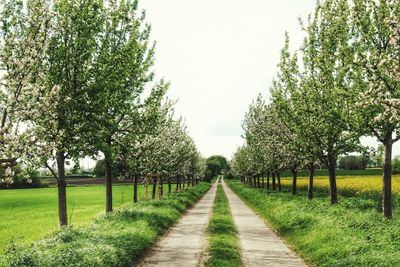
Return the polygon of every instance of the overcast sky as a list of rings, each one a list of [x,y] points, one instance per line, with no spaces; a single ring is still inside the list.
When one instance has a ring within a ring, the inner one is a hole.
[[[299,26],[298,17],[306,18],[313,10],[316,3],[312,0],[184,0],[140,0],[140,7],[146,10],[148,22],[152,24],[152,36],[157,42],[155,70],[159,78],[164,77],[171,82],[169,96],[178,100],[176,107],[177,113],[185,117],[188,128],[199,149],[204,156],[220,154],[230,158],[241,142],[241,122],[250,103],[261,93],[267,96],[269,86],[277,71],[277,65],[284,39],[284,32],[288,30],[291,40],[291,48],[298,49],[304,36]]]

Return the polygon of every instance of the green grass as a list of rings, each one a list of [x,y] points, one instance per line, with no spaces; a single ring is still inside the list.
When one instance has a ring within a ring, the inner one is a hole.
[[[20,246],[19,245],[9,248],[2,258],[0,256],[0,266],[65,266],[130,266],[138,260],[143,253],[155,243],[158,237],[162,234],[174,223],[178,220],[183,212],[197,201],[211,186],[207,183],[202,183],[194,187],[179,193],[175,193],[161,200],[147,201],[119,209],[110,214],[99,217],[91,223],[84,226],[69,227],[58,231],[41,240]]]
[[[16,242],[25,242],[40,238],[42,236],[58,229],[57,190],[57,188],[42,188],[38,189],[24,189],[0,190],[0,255],[13,239]],[[80,187],[67,187],[68,215],[69,222],[75,225],[81,225],[90,222],[95,216],[104,211],[105,207],[105,186],[80,186]],[[132,185],[115,185],[113,188],[114,207],[119,207],[132,202]],[[139,199],[144,199],[144,186],[139,186]],[[167,192],[167,187],[164,187],[164,192]]]
[[[220,183],[217,188],[216,197],[208,227],[209,242],[208,253],[209,257],[206,263],[206,266],[220,267],[227,266],[242,266],[239,241],[238,242],[237,233],[231,213],[228,200]]]
[[[317,266],[399,266],[400,258],[400,209],[396,204],[393,220],[383,220],[379,205],[379,194],[372,194],[368,193],[355,195],[348,194],[340,196],[339,205],[331,206],[326,192],[317,190],[315,199],[311,201],[306,200],[306,194],[303,188],[298,195],[293,197],[286,187],[282,193],[249,188],[236,181],[229,182],[230,187],[271,224],[292,246],[301,255],[309,262]],[[399,196],[395,196],[396,201]]]

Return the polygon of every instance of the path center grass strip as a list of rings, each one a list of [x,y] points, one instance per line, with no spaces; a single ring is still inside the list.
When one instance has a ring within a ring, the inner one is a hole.
[[[231,213],[229,203],[221,184],[218,184],[216,196],[208,228],[209,242],[208,253],[209,257],[206,263],[206,266],[213,266],[217,267],[226,266],[242,266],[240,251],[240,246],[236,230]]]
[[[228,186],[272,225],[301,256],[314,266],[340,267],[357,266],[399,266],[400,260],[400,233],[399,226],[400,222],[399,207],[395,209],[395,216],[390,221],[382,218],[380,208],[376,207],[380,197],[373,194],[355,195],[340,195],[339,204],[331,206],[329,202],[329,193],[320,190],[312,201],[306,201],[306,190],[302,191],[296,196],[292,196],[288,189],[283,192],[257,190],[241,184],[237,181],[230,181]]]
[[[0,259],[0,266],[58,266],[130,266],[139,259],[141,254],[153,245],[157,239],[161,235],[173,224],[179,219],[182,213],[196,202],[210,189],[210,183],[202,183],[183,192],[175,193],[161,200],[143,202],[133,206],[121,209],[97,219],[91,224],[86,226],[65,228],[41,240],[33,242],[29,245],[10,247],[6,253]]]

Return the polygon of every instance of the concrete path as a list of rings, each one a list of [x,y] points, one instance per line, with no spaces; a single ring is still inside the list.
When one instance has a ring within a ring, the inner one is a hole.
[[[223,187],[229,201],[232,213],[239,235],[242,251],[243,262],[245,266],[283,266],[287,267],[296,266],[307,266],[302,259],[293,253],[288,247],[264,222],[261,218],[257,215],[223,182],[222,183]]]
[[[212,210],[212,208],[216,193],[216,184],[214,183],[211,188],[196,205],[187,212],[181,219],[168,233],[150,253],[149,255],[139,266],[147,267],[151,266],[174,267],[184,267],[199,266],[200,264],[202,253],[206,250],[205,237],[205,231],[207,227]]]

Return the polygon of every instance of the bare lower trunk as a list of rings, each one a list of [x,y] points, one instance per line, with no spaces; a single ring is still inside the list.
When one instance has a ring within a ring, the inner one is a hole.
[[[152,177],[152,199],[155,199],[156,195],[157,181],[158,180],[154,177]]]
[[[171,193],[172,189],[171,182],[171,177],[168,177],[168,193]]]
[[[67,207],[66,190],[65,169],[65,156],[63,151],[59,151],[58,153],[57,151],[57,156],[58,178],[57,184],[58,188],[58,205],[59,221],[59,225],[61,226],[65,226],[68,224],[67,217]]]
[[[276,175],[274,172],[272,175],[272,189],[275,190],[276,190]]]
[[[134,203],[138,202],[138,197],[137,192],[138,194],[137,190],[138,192],[138,175],[134,175],[133,180],[133,201]]]
[[[292,184],[292,195],[296,195],[297,191],[297,170],[292,170],[293,177]]]
[[[260,178],[261,177],[257,176],[257,187],[260,188],[261,188]]]
[[[282,191],[281,180],[280,174],[278,171],[277,175],[278,185],[278,191],[281,192]]]
[[[391,182],[392,176],[392,162],[391,164],[392,156],[392,149],[393,143],[391,134],[387,138],[386,142],[385,143],[385,154],[383,170],[383,179],[382,198],[382,202],[383,214],[385,218],[391,218],[392,216],[392,190],[391,186],[392,180]]]
[[[267,173],[267,189],[270,189],[270,173]]]
[[[331,204],[337,204],[338,202],[337,194],[336,175],[336,159],[335,157],[331,157],[329,160],[329,167],[328,165],[329,174],[330,190]]]
[[[177,192],[179,189],[179,175],[177,175],[176,178],[176,187],[175,191]]]
[[[105,164],[106,184],[106,212],[112,212],[113,208],[112,193],[112,176],[111,167],[112,163],[111,156],[109,153],[104,153],[105,157]]]
[[[308,192],[308,198],[310,201],[313,197],[313,183],[315,167],[313,166],[309,168],[309,175]]]
[[[262,189],[266,188],[265,187],[265,177],[263,174],[262,179]]]
[[[160,178],[160,192],[161,198],[163,195],[163,190],[164,182],[164,178]]]

